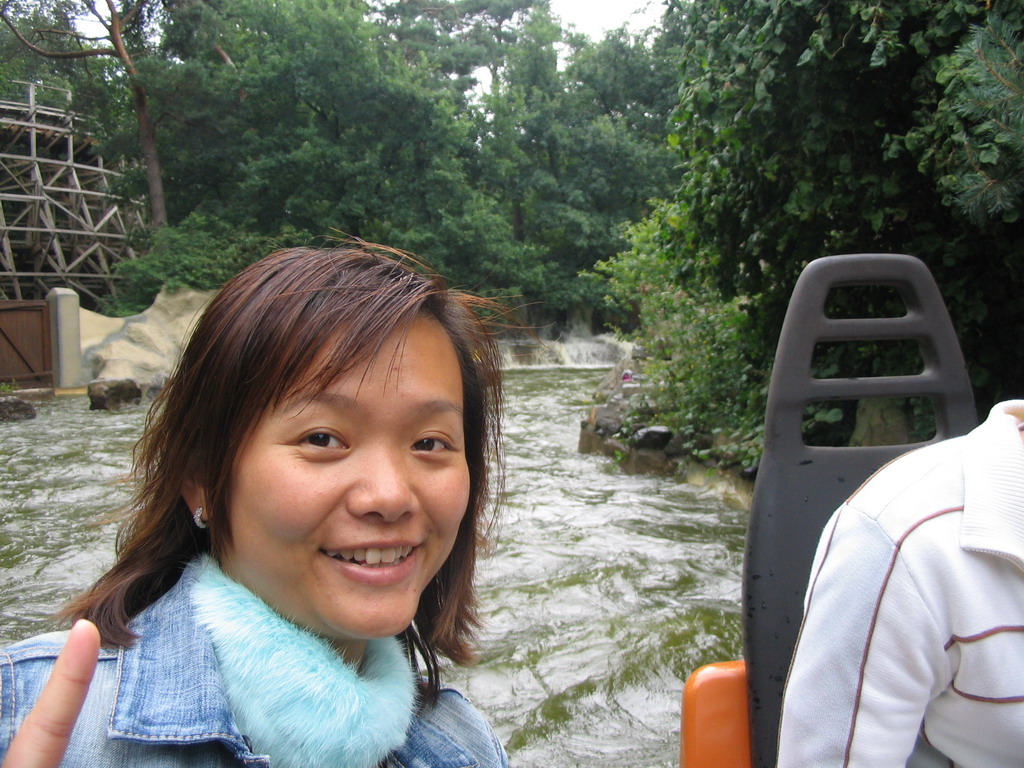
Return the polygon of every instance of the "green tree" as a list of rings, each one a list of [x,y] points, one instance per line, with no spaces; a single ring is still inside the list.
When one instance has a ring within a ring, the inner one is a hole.
[[[954,92],[954,106],[968,123],[963,149],[963,168],[955,179],[954,188],[958,203],[973,220],[983,224],[991,218],[1014,223],[1024,212],[1024,46],[1020,30],[994,14],[985,26],[978,26],[958,51],[954,59],[962,86]]]
[[[835,252],[907,252],[921,257],[935,274],[957,326],[981,407],[1017,390],[1024,348],[1017,332],[1024,307],[1012,298],[1024,288],[1018,256],[1024,236],[1021,225],[1001,220],[979,227],[950,207],[949,178],[955,175],[965,139],[964,123],[948,97],[957,77],[952,57],[972,25],[997,12],[1019,30],[1024,10],[1017,2],[993,0],[991,8],[965,0],[860,0],[822,5],[804,0],[726,0],[712,4],[675,5],[683,41],[680,101],[669,140],[678,150],[683,175],[676,196],[660,210],[665,255],[671,262],[676,285],[708,284],[725,300],[742,299],[753,340],[735,354],[745,355],[745,368],[766,377],[786,305],[797,275],[808,260]]]
[[[11,88],[6,87],[11,81],[31,81],[45,84],[53,88],[69,88],[73,74],[73,67],[67,66],[65,60],[49,59],[35,55],[18,39],[8,25],[0,23],[0,81],[5,87],[5,94],[13,98],[23,96],[23,85]],[[63,3],[12,3],[8,4],[8,13],[27,28],[41,28],[58,29],[71,27],[71,21]],[[62,44],[67,45],[66,39]]]
[[[167,222],[164,187],[156,138],[156,125],[151,113],[147,88],[139,75],[137,57],[148,48],[154,3],[140,0],[121,7],[111,0],[106,0],[103,10],[94,2],[65,2],[54,5],[54,16],[60,22],[58,26],[33,25],[40,18],[33,14],[25,15],[25,6],[12,0],[5,0],[0,7],[0,18],[21,44],[36,55],[55,60],[82,60],[99,57],[114,59],[122,66],[137,125],[139,146],[143,157],[149,197],[151,227],[158,228]],[[88,21],[104,31],[93,37],[82,29]]]
[[[577,274],[625,247],[624,225],[648,212],[648,200],[669,192],[673,160],[663,138],[675,88],[675,58],[652,45],[648,38],[615,31],[597,45],[578,37],[570,38],[564,64],[559,60],[567,40],[544,6],[535,8],[508,54],[507,63],[484,100],[488,115],[482,150],[485,182],[493,195],[504,198],[516,241],[523,245],[522,257],[533,265],[529,270],[512,263],[525,295],[542,299],[546,307],[561,318],[582,306],[594,306],[600,299],[593,282],[577,279]]]
[[[487,262],[512,239],[494,201],[473,187],[469,173],[476,156],[476,118],[442,67],[418,52],[411,55],[405,36],[381,25],[361,2],[293,0],[278,3],[225,0],[219,2],[182,4],[163,26],[162,55],[146,62],[145,75],[159,112],[170,197],[170,220],[188,241],[202,242],[201,229],[218,241],[232,231],[251,244],[253,235],[292,242],[332,232],[382,241],[416,251],[460,282],[481,283],[477,261]]]
[[[763,378],[750,364],[748,347],[755,337],[740,298],[726,299],[705,280],[679,281],[679,266],[665,247],[665,216],[671,216],[672,206],[661,205],[645,220],[629,227],[630,249],[595,265],[595,271],[614,300],[636,311],[625,322],[636,330],[630,335],[643,350],[643,365],[649,396],[639,407],[658,423],[674,429],[679,449],[691,456],[749,467],[757,463],[762,436]],[[631,423],[644,415],[635,413]]]
[[[665,36],[616,34],[596,45],[578,37],[566,42],[543,0],[408,0],[177,0],[145,5],[138,24],[149,32],[127,42],[146,51],[130,80],[146,90],[165,187],[168,231],[155,235],[140,265],[125,268],[138,302],[162,280],[208,287],[221,272],[203,259],[241,263],[269,242],[294,242],[335,232],[385,242],[417,252],[458,282],[479,290],[518,294],[563,316],[600,300],[600,292],[577,273],[624,246],[623,224],[648,212],[648,198],[669,192],[674,158],[664,141],[665,122],[674,101],[676,57]],[[129,160],[123,195],[137,198],[147,190],[138,148],[125,73],[109,66],[88,79],[77,110],[100,118],[97,134],[105,157]],[[75,9],[81,1],[54,0]],[[186,255],[174,264],[174,250]]]

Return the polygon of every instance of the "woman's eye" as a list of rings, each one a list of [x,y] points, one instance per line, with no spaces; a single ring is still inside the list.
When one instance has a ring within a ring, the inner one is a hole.
[[[417,451],[431,452],[445,449],[449,446],[441,440],[436,438],[425,438],[418,441],[413,445],[413,449]]]
[[[334,447],[339,444],[335,437],[327,433],[317,432],[306,436],[303,441],[314,446],[323,448]]]

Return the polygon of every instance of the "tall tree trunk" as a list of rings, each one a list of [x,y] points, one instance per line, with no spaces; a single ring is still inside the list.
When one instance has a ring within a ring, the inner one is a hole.
[[[148,96],[144,86],[135,82],[132,86],[133,105],[139,129],[139,138],[146,171],[147,184],[150,200],[150,225],[155,229],[167,224],[166,202],[162,178],[162,171],[156,143],[156,130],[148,109]]]
[[[139,80],[139,74],[125,43],[123,35],[123,24],[125,20],[119,13],[113,0],[106,0],[110,15],[110,23],[108,27],[109,39],[113,45],[116,56],[121,60],[130,79],[133,105],[139,128],[139,138],[146,170],[147,183],[150,199],[151,227],[155,229],[166,224],[167,220],[165,195],[162,180],[162,174],[156,142],[156,128],[148,109],[148,95],[144,86]],[[129,13],[133,15],[138,12],[144,2],[141,2]]]

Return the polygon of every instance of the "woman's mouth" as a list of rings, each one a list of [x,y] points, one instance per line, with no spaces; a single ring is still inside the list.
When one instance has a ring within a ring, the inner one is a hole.
[[[402,562],[413,550],[412,545],[387,548],[368,548],[329,550],[321,550],[324,554],[335,559],[363,566],[376,567],[387,567],[396,565]]]

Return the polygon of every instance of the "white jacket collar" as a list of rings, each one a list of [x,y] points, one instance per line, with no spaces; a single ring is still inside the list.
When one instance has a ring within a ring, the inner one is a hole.
[[[960,546],[970,550],[990,552],[1006,557],[1024,571],[1024,444],[1018,427],[1024,420],[1024,399],[1002,402],[993,408],[987,420],[969,435],[964,453],[964,507]]]

